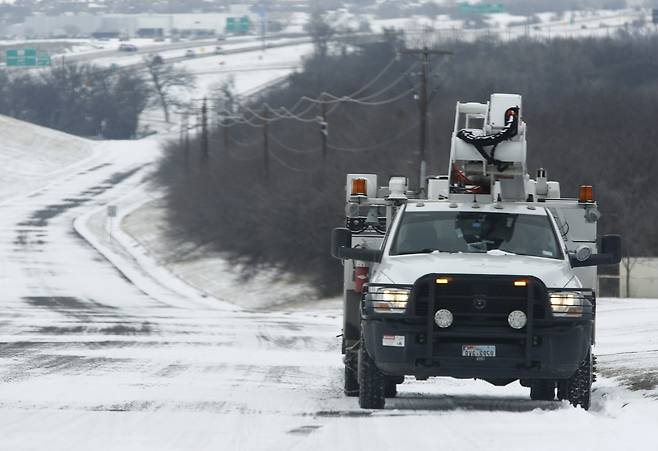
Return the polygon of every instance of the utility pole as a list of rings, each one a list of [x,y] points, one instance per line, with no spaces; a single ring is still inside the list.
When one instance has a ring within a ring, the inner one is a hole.
[[[173,26],[173,15],[172,0],[168,0],[168,24],[169,28],[168,32],[170,39],[173,37],[173,32],[172,34]]]
[[[182,112],[184,113],[181,113],[180,123],[179,134],[179,146],[183,148],[184,142],[184,132],[186,124],[185,123],[186,113]]]
[[[432,50],[425,46],[421,49],[405,49],[401,50],[401,54],[419,55],[421,60],[421,83],[419,97],[419,108],[420,112],[419,125],[419,151],[420,155],[419,188],[419,193],[424,192],[424,183],[427,173],[426,149],[427,141],[427,127],[429,100],[428,80],[429,76],[430,57],[433,55],[451,55],[453,52],[441,50]]]
[[[189,112],[184,112],[182,119],[182,130],[184,149],[184,157],[185,169],[187,173],[189,170]]]
[[[201,144],[202,166],[204,166],[207,161],[209,157],[209,147],[208,124],[207,101],[204,97],[201,110]]]
[[[266,106],[264,106],[262,115],[263,117],[263,148],[264,152],[263,157],[263,161],[264,175],[266,183],[269,182],[269,121],[268,110]]]
[[[217,153],[222,156],[222,152],[227,155],[229,144],[229,136],[228,132],[229,126],[229,122],[226,117],[225,113],[221,111],[218,111],[218,120],[219,128],[221,128],[222,137],[222,141],[223,145],[220,152]]]
[[[320,115],[319,119],[320,131],[322,147],[322,155],[323,161],[326,161],[328,152],[328,131],[327,112],[326,103],[322,102],[319,104],[320,110]],[[321,101],[325,100],[323,94],[320,98]]]
[[[225,154],[227,155],[229,151],[229,124],[227,120],[223,118],[222,123],[224,124],[223,127],[223,149]]]

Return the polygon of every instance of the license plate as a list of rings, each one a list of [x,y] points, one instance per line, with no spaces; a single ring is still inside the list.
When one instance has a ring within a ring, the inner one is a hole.
[[[404,335],[400,336],[396,335],[383,335],[382,341],[382,345],[384,346],[397,347],[404,347],[405,345],[405,337]]]
[[[462,357],[477,357],[481,358],[486,357],[496,357],[496,345],[462,345]]]

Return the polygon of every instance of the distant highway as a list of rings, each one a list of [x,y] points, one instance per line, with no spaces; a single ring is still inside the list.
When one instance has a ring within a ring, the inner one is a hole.
[[[53,60],[64,60],[70,62],[90,62],[101,58],[116,57],[120,58],[137,55],[144,55],[174,50],[182,50],[229,45],[252,42],[261,42],[261,38],[257,36],[246,36],[242,37],[229,38],[221,41],[215,39],[211,39],[163,43],[159,45],[140,46],[136,52],[131,52],[119,51],[118,47],[113,49],[106,49],[93,52],[69,55],[60,55],[53,57]],[[294,38],[304,36],[297,33],[282,33],[267,36],[266,41]]]

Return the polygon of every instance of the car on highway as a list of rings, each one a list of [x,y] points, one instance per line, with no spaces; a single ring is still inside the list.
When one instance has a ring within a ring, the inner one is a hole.
[[[189,49],[187,51],[186,49],[185,56],[187,58],[192,58],[196,56],[195,50]]]
[[[222,46],[216,46],[214,50],[214,53],[217,54],[223,54],[224,52],[224,50]]]
[[[118,49],[119,51],[128,52],[135,52],[138,50],[136,46],[133,44],[123,43],[119,45]]]

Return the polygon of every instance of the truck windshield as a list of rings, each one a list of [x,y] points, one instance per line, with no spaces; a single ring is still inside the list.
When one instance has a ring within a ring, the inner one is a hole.
[[[481,212],[406,212],[403,216],[391,249],[391,255],[399,255],[421,253],[429,253],[435,251],[455,253],[484,253],[492,251],[498,253],[502,252],[519,255],[561,259],[562,254],[549,217],[545,215],[533,215]]]

